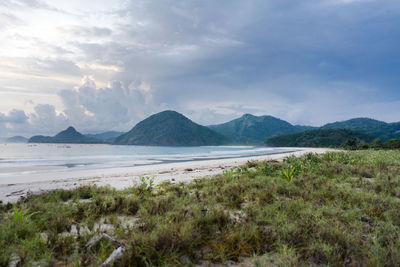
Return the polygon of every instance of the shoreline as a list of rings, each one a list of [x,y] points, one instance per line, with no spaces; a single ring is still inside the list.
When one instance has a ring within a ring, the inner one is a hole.
[[[140,177],[154,177],[154,183],[158,184],[166,181],[170,181],[174,183],[185,182],[189,182],[197,178],[204,177],[208,177],[222,173],[226,169],[235,168],[244,164],[249,161],[282,160],[286,157],[291,155],[298,156],[308,153],[315,153],[320,154],[332,151],[339,151],[335,149],[323,148],[283,148],[292,151],[265,155],[225,158],[218,159],[190,160],[175,162],[167,162],[129,167],[124,167],[98,171],[94,170],[82,171],[80,175],[73,177],[65,177],[58,179],[10,184],[0,184],[0,200],[5,203],[17,201],[21,197],[25,197],[29,194],[38,194],[57,189],[72,189],[77,187],[86,185],[109,186],[118,189],[124,189],[140,182]]]

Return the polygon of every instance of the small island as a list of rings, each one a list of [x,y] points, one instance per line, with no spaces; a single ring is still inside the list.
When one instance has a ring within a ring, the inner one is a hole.
[[[73,127],[68,127],[66,130],[62,131],[56,135],[52,137],[50,136],[39,136],[41,135],[31,137],[28,142],[31,143],[56,143],[77,144],[101,144],[105,142],[96,138],[88,137],[80,133]]]

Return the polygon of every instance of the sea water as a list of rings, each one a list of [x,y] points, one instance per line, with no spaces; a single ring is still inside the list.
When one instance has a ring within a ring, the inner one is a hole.
[[[178,162],[196,160],[207,160],[272,154],[286,152],[285,149],[261,147],[215,146],[189,147],[167,147],[145,146],[129,146],[78,144],[29,144],[0,144],[0,184],[27,182],[35,177],[64,177],[69,173],[94,170],[98,171],[111,169],[174,162]]]

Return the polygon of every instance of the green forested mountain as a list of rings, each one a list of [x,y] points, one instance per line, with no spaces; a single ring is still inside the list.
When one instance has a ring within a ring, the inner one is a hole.
[[[326,130],[345,129],[377,138],[383,141],[400,138],[400,123],[389,123],[367,118],[357,118],[339,122],[330,123],[318,128],[309,126],[293,125],[283,120],[270,116],[255,116],[250,114],[246,114],[239,118],[222,124],[214,125],[207,127],[196,124],[181,114],[174,111],[165,111],[154,115],[137,124],[130,132],[124,134],[120,132],[107,132],[99,134],[94,134],[82,135],[71,127],[53,137],[47,136],[33,136],[28,142],[49,143],[110,143],[124,145],[153,145],[176,146],[216,145],[227,144],[254,145],[261,144],[265,139],[274,140],[282,140],[271,138],[278,136],[306,131],[307,134],[297,135],[289,135],[284,138],[294,138],[301,137],[301,142],[307,144],[306,138],[311,138],[308,143],[312,146],[318,146],[317,138],[325,145],[330,143],[334,146],[350,132],[330,132],[331,135],[329,140],[318,135],[328,134],[328,132],[308,131],[317,129]],[[299,143],[295,139],[293,143]]]
[[[325,125],[320,128],[325,129],[347,129],[358,132],[367,134],[380,139],[385,140],[396,138],[400,138],[400,122],[396,123],[388,123],[368,118],[355,118],[349,120],[338,122],[330,123]]]
[[[28,142],[28,138],[26,138],[22,136],[12,136],[14,137],[7,138],[6,141],[8,143],[26,143]]]
[[[308,130],[312,130],[320,128],[318,127],[309,126],[299,125],[294,125],[295,129],[295,132],[300,132]]]
[[[357,143],[363,141],[367,143],[371,142],[375,137],[345,129],[317,129],[315,130],[309,130],[302,132],[283,135],[270,138],[265,140],[264,144],[269,146],[284,147],[338,147],[344,144],[348,140],[353,140]]]
[[[226,138],[204,126],[198,125],[181,114],[174,111],[164,111],[159,113],[155,114],[140,122],[127,133],[122,135],[115,140],[114,144],[123,145],[142,145],[165,146],[193,146],[220,145],[226,143]]]
[[[383,140],[383,141],[396,138],[400,138],[400,122],[396,123],[388,123],[368,118],[357,118],[339,122],[330,123],[320,127],[316,127],[297,125],[293,125],[287,122],[271,116],[254,116],[249,114],[245,114],[240,118],[222,124],[208,126],[213,130],[229,138],[230,143],[237,144],[258,144],[267,138],[285,134],[301,132],[306,130],[323,129],[346,129],[372,136]]]
[[[113,143],[117,137],[118,137],[125,133],[123,132],[112,131],[109,131],[105,132],[97,134],[85,134],[85,136],[92,138],[94,138],[102,141],[108,143]]]
[[[53,137],[47,136],[39,136],[41,135],[31,137],[28,142],[31,143],[56,143],[85,144],[94,144],[103,143],[103,141],[94,138],[88,137],[76,131],[74,127],[70,127],[65,130],[59,133]]]
[[[279,135],[296,132],[304,130],[303,126],[295,126],[283,120],[270,116],[255,116],[250,114],[246,114],[241,117],[237,119],[222,124],[209,126],[209,128],[229,138],[230,143],[237,144],[259,144],[263,142],[266,138]]]

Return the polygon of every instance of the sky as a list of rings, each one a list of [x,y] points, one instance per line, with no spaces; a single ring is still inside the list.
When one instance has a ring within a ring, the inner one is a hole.
[[[198,123],[205,125],[222,123],[249,113],[256,115],[272,115],[296,124],[319,126],[331,122],[357,117],[369,117],[389,122],[400,122],[400,0],[234,0],[226,1],[204,0],[96,0],[2,0],[0,4],[0,136],[45,134],[52,135],[72,125],[85,134],[111,130],[126,131],[151,114],[168,109],[176,110]]]

